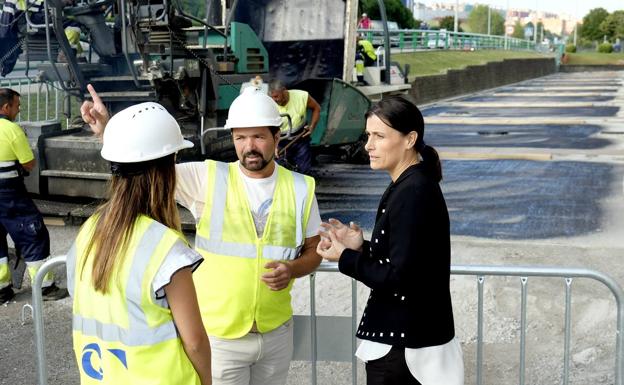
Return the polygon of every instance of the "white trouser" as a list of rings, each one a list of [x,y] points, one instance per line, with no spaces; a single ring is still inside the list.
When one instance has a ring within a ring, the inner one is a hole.
[[[282,385],[286,383],[289,368],[293,353],[293,323],[291,319],[273,331],[266,333],[250,333],[238,339],[226,339],[210,336],[212,360],[212,379],[213,385]]]

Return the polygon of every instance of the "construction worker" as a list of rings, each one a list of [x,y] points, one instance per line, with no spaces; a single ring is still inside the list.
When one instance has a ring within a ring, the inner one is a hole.
[[[0,88],[0,303],[6,302],[14,298],[10,268],[8,261],[8,255],[7,233],[12,238],[16,250],[25,260],[28,272],[32,281],[39,268],[50,254],[50,242],[48,230],[43,222],[43,217],[28,194],[24,182],[24,175],[35,167],[36,161],[23,129],[14,122],[20,110],[20,95],[16,91],[6,88]],[[67,296],[67,290],[56,287],[52,273],[48,273],[44,278],[42,291],[44,300],[56,300]]]
[[[45,26],[46,22],[44,8],[44,0],[6,0],[0,14],[0,38],[5,44],[0,45],[0,74],[4,76],[12,71],[19,55],[22,51],[19,41],[22,34],[23,24],[18,20],[26,12],[28,12],[31,23],[35,25]],[[83,52],[80,42],[81,29],[81,25],[73,19],[66,19],[63,22],[64,33],[72,50],[73,57]],[[56,60],[63,63],[67,61],[63,51],[60,50]],[[73,6],[74,0],[62,0],[63,6]]]
[[[357,43],[356,51],[362,55],[364,62],[364,66],[373,66],[376,64],[377,56],[374,47],[370,41],[357,35],[356,39]]]
[[[197,223],[195,247],[206,259],[194,275],[202,319],[211,341],[213,384],[276,385],[285,384],[293,351],[293,329],[290,291],[294,278],[305,276],[316,269],[321,260],[316,251],[320,219],[313,178],[290,171],[276,164],[274,156],[279,140],[282,121],[277,106],[270,97],[256,87],[248,87],[233,101],[225,126],[231,130],[238,161],[230,163],[212,161],[184,163],[176,166],[178,181],[175,198],[192,213]],[[95,112],[82,115],[97,135],[103,131],[109,116],[102,103],[95,101],[83,103],[83,110]]]
[[[304,90],[288,90],[280,80],[274,80],[269,85],[269,91],[272,99],[277,103],[280,114],[289,114],[293,129],[289,126],[288,119],[284,117],[281,126],[282,139],[279,144],[279,150],[286,149],[284,154],[280,158],[280,162],[286,165],[291,165],[297,171],[305,174],[309,173],[312,163],[312,155],[310,145],[310,136],[313,132],[320,118],[320,106],[316,100]],[[308,108],[312,110],[311,119],[310,123],[306,125],[306,117]]]
[[[210,344],[202,323],[191,273],[203,260],[199,253],[191,249],[181,233],[180,220],[174,197],[176,181],[175,155],[178,150],[194,146],[183,138],[176,120],[160,104],[149,102],[129,107],[115,115],[107,126],[101,156],[111,162],[112,177],[109,187],[109,199],[85,222],[67,256],[67,278],[73,301],[73,346],[80,373],[81,384],[163,384],[211,385],[211,363]]]

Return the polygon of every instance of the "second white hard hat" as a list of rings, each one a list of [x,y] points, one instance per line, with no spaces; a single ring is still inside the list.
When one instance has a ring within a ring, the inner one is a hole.
[[[105,159],[113,162],[126,163],[142,162],[161,158],[174,153],[182,149],[193,147],[193,143],[183,138],[178,124],[174,117],[160,104],[152,102],[146,102],[129,107],[115,114],[108,123],[104,132],[103,139],[104,143],[100,155]]]
[[[225,127],[229,129],[236,128],[263,127],[270,127],[281,126],[282,120],[276,103],[266,93],[254,86],[249,86],[233,101],[229,109],[228,116]]]

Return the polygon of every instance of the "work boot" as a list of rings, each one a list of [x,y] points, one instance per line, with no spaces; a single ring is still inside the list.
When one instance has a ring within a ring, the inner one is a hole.
[[[62,299],[68,296],[68,290],[60,288],[53,283],[51,286],[46,287],[42,289],[42,296],[44,301],[54,301]]]
[[[3,304],[13,299],[15,295],[14,291],[13,291],[11,286],[7,286],[7,287],[0,289],[0,304]]]

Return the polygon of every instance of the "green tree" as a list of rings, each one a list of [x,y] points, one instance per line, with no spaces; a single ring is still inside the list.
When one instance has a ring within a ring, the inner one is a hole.
[[[199,0],[178,0],[178,3],[184,12],[202,19],[206,18],[205,17],[205,1]]]
[[[600,28],[601,23],[606,19],[609,15],[608,11],[603,8],[593,8],[583,19],[582,37],[592,41],[602,40],[604,33]]]
[[[441,29],[445,29],[448,31],[454,31],[454,16],[446,16],[439,20],[439,28]],[[463,32],[463,30],[458,25],[458,32]]]
[[[511,36],[515,38],[523,39],[525,38],[524,33],[524,27],[520,21],[518,20],[517,20],[514,26],[514,28],[513,32]]]
[[[485,34],[488,30],[488,6],[482,5],[476,5],[469,15],[468,22],[471,32]],[[491,9],[491,35],[504,35],[504,18],[498,11]]]
[[[608,16],[603,21],[600,25],[600,29],[604,35],[606,35],[612,42],[619,38],[624,40],[624,10],[620,10],[614,12]]]
[[[407,8],[403,4],[400,0],[384,0],[385,9],[388,21],[396,21],[400,28],[405,29],[414,29],[418,27],[414,19],[412,12]],[[381,18],[377,0],[360,0],[360,13],[367,13],[370,18],[379,20]]]

